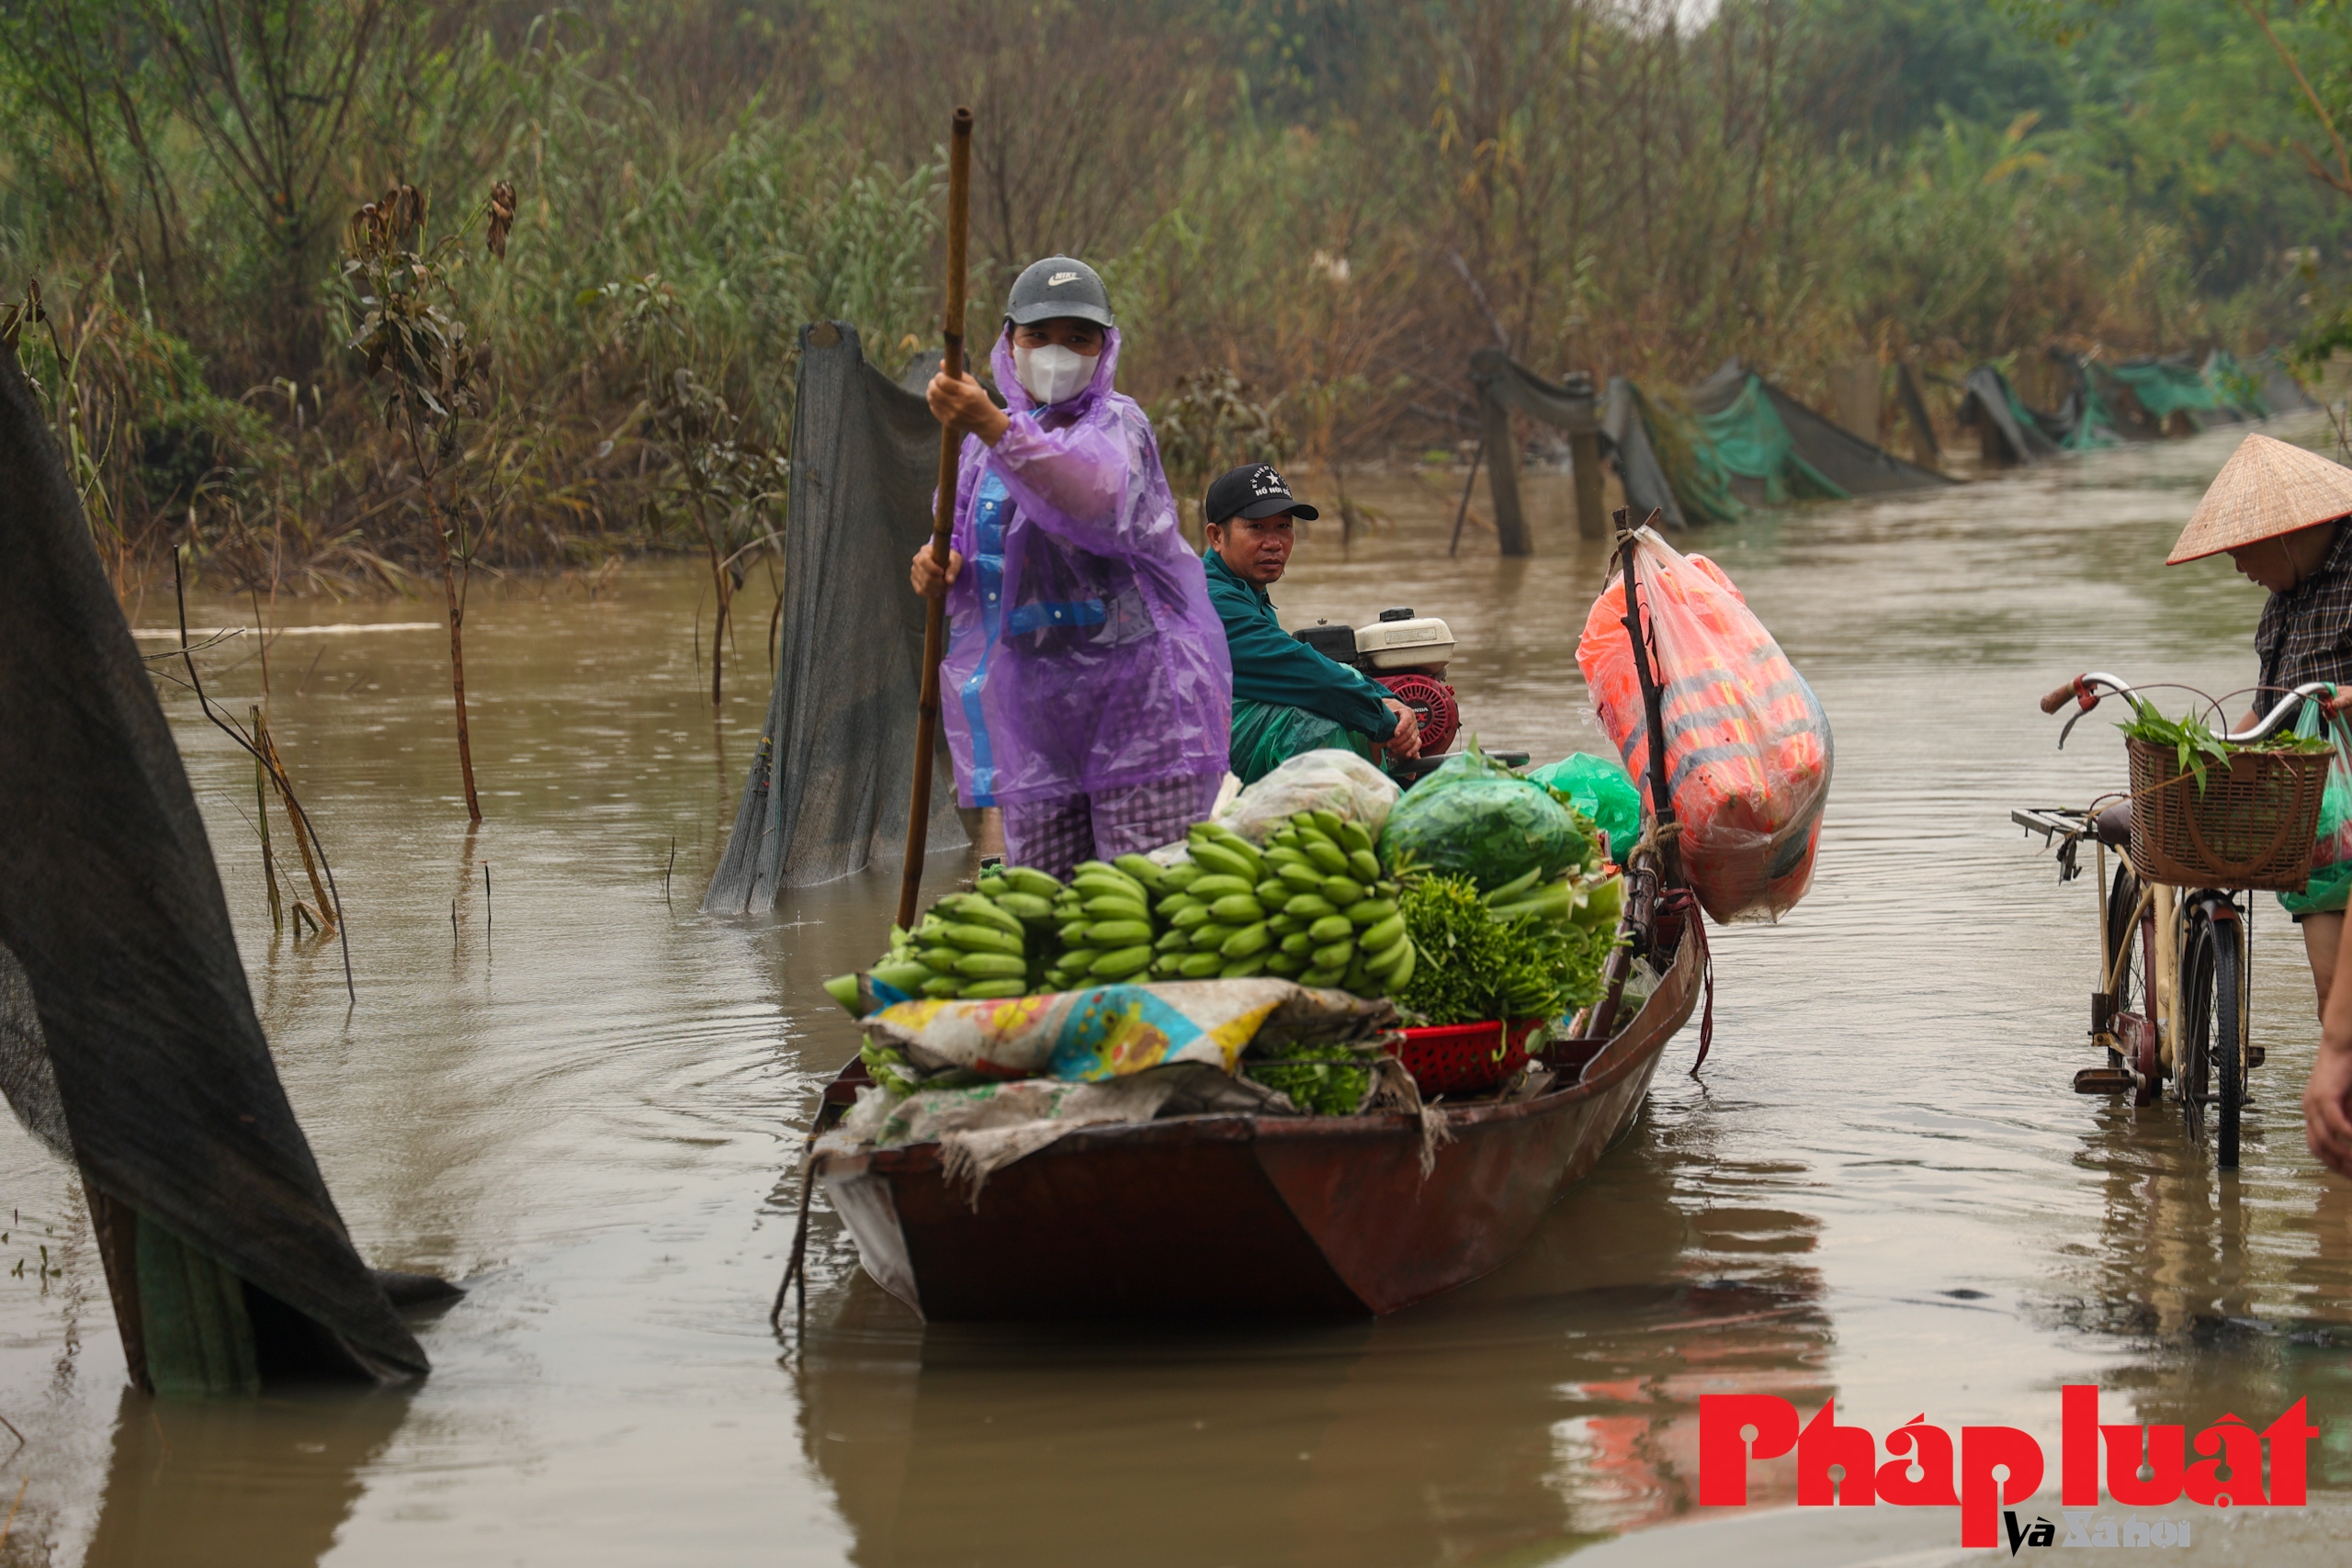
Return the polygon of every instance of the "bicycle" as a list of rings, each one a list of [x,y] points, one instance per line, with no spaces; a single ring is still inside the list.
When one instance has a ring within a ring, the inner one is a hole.
[[[2079,1069],[2073,1083],[2078,1094],[2131,1092],[2135,1108],[2156,1104],[2169,1083],[2190,1138],[2202,1141],[2206,1108],[2215,1111],[2217,1164],[2226,1170],[2238,1167],[2249,1073],[2265,1063],[2266,1048],[2251,1043],[2247,976],[2251,955],[2251,893],[2220,886],[2177,887],[2144,876],[2131,856],[2133,802],[2128,795],[2102,807],[2016,809],[2010,819],[2055,846],[2062,884],[2080,875],[2079,848],[2087,838],[2095,846],[2102,960],[2099,985],[2092,994],[2090,1035],[2106,1053],[2107,1066]],[[2319,701],[2332,714],[2346,703],[2327,682],[2310,682],[2295,688],[2251,728],[2221,738],[2240,746],[2267,739],[2293,719],[2306,701]],[[2061,732],[2059,744],[2107,693],[2134,698],[2133,688],[2111,674],[2089,671],[2041,700],[2047,715],[2074,701],[2078,709]],[[2110,880],[2105,862],[2110,850],[2119,863]]]

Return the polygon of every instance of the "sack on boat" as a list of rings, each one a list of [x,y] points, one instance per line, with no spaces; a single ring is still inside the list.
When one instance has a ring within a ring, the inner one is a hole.
[[[1682,867],[1707,913],[1720,923],[1741,919],[1778,919],[1809,888],[1834,757],[1830,728],[1818,700],[1725,575],[1703,556],[1682,556],[1645,528],[1634,556],[1663,697],[1669,788],[1679,824]],[[1610,582],[1589,612],[1577,654],[1603,727],[1648,803],[1648,735],[1643,696],[1623,618],[1623,578]]]
[[[1374,764],[1349,750],[1324,749],[1301,753],[1287,759],[1215,811],[1216,822],[1259,845],[1299,811],[1327,810],[1362,826],[1376,840],[1399,798],[1399,787]]]
[[[1230,1074],[1242,1050],[1255,1041],[1266,1046],[1366,1039],[1388,1028],[1395,1016],[1392,1004],[1270,977],[1116,985],[1009,998],[907,1001],[884,1009],[864,1020],[870,1042],[898,1051],[918,1075],[957,1069],[990,1078],[1050,1078],[1069,1082],[1097,1082],[1176,1063],[1197,1061]]]

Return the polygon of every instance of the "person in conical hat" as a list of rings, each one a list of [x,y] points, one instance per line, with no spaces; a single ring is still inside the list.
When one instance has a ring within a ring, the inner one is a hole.
[[[2320,680],[2352,688],[2352,469],[2272,436],[2250,434],[2213,481],[2166,560],[2173,565],[2225,552],[2241,573],[2270,592],[2255,636],[2261,668],[2255,708],[2262,710],[2296,685]],[[2352,986],[2332,999],[2332,981],[2338,972],[2352,973],[2352,956],[2345,955],[2346,890],[2352,890],[2352,861],[2318,865],[2303,892],[2278,896],[2302,931],[2323,1021],[2323,1043],[2304,1096],[2307,1138],[2313,1154],[2337,1171],[2352,1176]]]

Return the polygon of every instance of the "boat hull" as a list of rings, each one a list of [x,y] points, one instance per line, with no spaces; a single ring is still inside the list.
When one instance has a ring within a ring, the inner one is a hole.
[[[1637,1015],[1570,1088],[1510,1104],[1475,1104],[1450,1111],[1449,1133],[1425,1176],[1419,1123],[1406,1116],[1315,1118],[1209,1115],[1080,1129],[990,1175],[975,1201],[945,1179],[936,1144],[818,1156],[815,1175],[854,1237],[864,1267],[883,1287],[931,1321],[1356,1316],[1391,1314],[1494,1269],[1526,1243],[1543,1214],[1635,1118],[1667,1044],[1688,1019],[1698,998],[1701,959],[1686,935],[1668,973]]]

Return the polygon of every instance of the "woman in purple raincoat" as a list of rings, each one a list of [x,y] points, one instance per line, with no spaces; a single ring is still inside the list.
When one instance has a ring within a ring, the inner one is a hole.
[[[991,365],[1009,407],[1000,411],[971,377],[933,378],[927,399],[941,423],[965,430],[951,558],[943,576],[925,547],[912,562],[917,592],[945,595],[951,632],[941,672],[942,705],[963,804],[1003,808],[1007,860],[1066,877],[1078,862],[1162,846],[1207,815],[1227,766],[1232,678],[1223,626],[1207,596],[1203,561],[1185,543],[1147,415],[1133,400],[1112,389],[1120,343],[1104,288],[1090,266],[1057,255],[1036,262],[1016,279]]]

